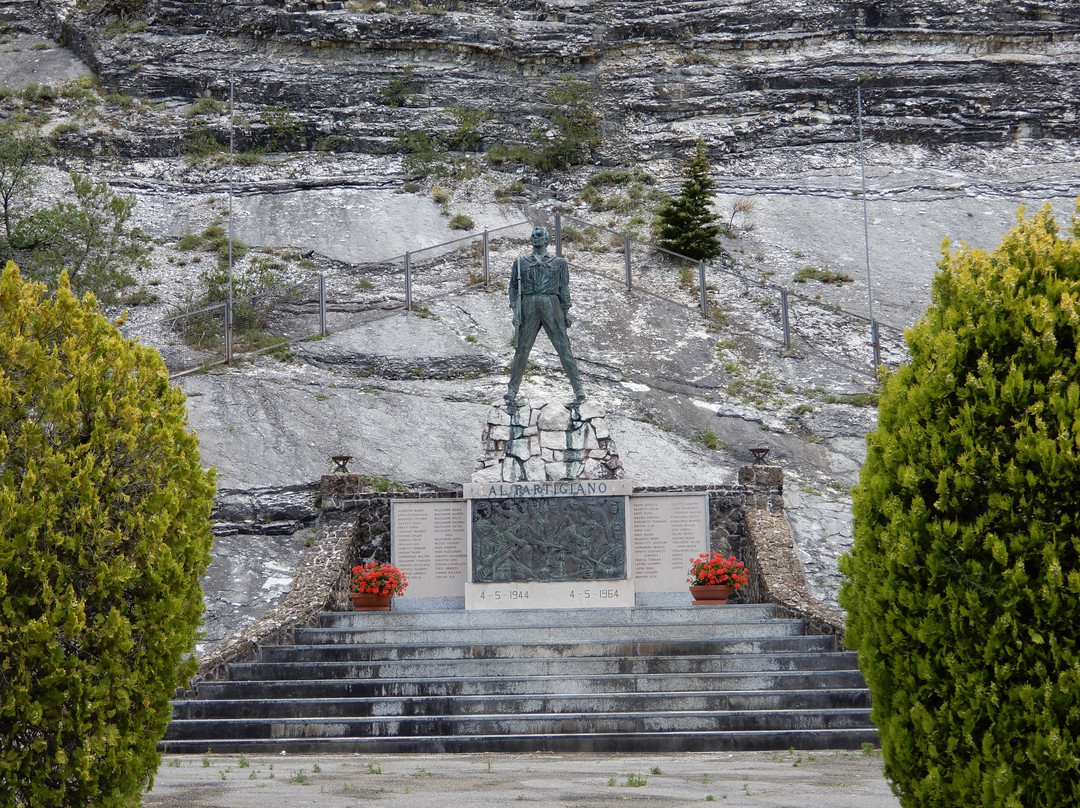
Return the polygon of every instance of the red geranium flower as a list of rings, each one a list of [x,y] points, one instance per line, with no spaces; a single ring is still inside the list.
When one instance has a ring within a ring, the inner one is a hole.
[[[399,595],[403,593],[408,584],[404,574],[393,565],[377,562],[370,563],[353,567],[350,585],[350,592],[381,595]]]
[[[725,557],[721,554],[702,553],[697,559],[691,558],[690,577],[686,580],[693,585],[729,585],[734,591],[748,584],[748,574],[745,565],[733,556]]]

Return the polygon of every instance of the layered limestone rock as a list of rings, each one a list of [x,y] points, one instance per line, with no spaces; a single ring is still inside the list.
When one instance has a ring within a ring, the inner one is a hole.
[[[473,475],[473,482],[505,482],[578,479],[622,479],[623,470],[603,412],[597,405],[587,401],[580,405],[570,407],[558,402],[525,403],[508,410],[504,405],[495,405],[490,409],[483,433],[483,454]]]
[[[457,104],[491,112],[481,129],[485,143],[529,143],[534,132],[550,129],[546,90],[569,77],[590,83],[604,141],[595,156],[602,161],[623,162],[683,156],[687,145],[703,135],[713,160],[725,153],[855,140],[856,86],[863,87],[866,129],[872,138],[902,142],[998,142],[1027,138],[1076,137],[1080,102],[1080,5],[1064,0],[1037,0],[1016,6],[990,0],[950,2],[848,0],[844,2],[672,0],[659,5],[621,0],[510,0],[475,2],[436,0],[421,7],[391,0],[366,13],[367,3],[150,0],[148,28],[105,40],[97,23],[62,0],[43,0],[57,31],[98,73],[107,87],[142,97],[192,99],[204,92],[225,100],[233,75],[238,105],[245,111],[238,149],[273,143],[279,148],[322,147],[370,151],[396,150],[395,133],[411,131],[450,137],[458,124],[451,109]],[[283,105],[298,115],[287,131],[277,131],[259,113],[269,105]],[[224,136],[227,116],[212,116],[200,124]]]

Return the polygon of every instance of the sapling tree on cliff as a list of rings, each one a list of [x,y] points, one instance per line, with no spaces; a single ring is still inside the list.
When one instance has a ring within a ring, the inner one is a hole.
[[[849,613],[847,641],[856,648],[873,698],[873,717],[881,735],[885,770],[904,806],[1059,806],[1080,804],[1080,447],[1080,219],[1063,238],[1047,206],[1030,219],[1023,218],[992,253],[962,247],[945,251],[932,287],[932,307],[906,335],[912,361],[884,380],[877,429],[868,436],[866,462],[854,494],[854,549],[840,564],[847,578],[839,599]]]
[[[718,256],[721,252],[719,237],[721,229],[718,216],[711,209],[712,196],[715,184],[709,175],[710,168],[703,141],[698,140],[693,154],[684,166],[684,181],[680,194],[663,205],[657,213],[658,246],[694,259],[707,260]]]
[[[169,384],[166,367],[157,352],[127,340],[100,314],[94,297],[75,298],[63,274],[54,294],[38,283],[25,282],[10,261],[0,276],[0,800],[0,806],[131,806],[152,777],[161,759],[157,747],[170,719],[169,699],[193,670],[192,648],[203,610],[200,578],[209,561],[213,474],[202,466],[195,437],[187,431],[184,396]]]
[[[105,306],[117,303],[123,291],[135,283],[130,271],[145,266],[149,250],[144,236],[138,228],[129,228],[127,223],[134,210],[134,198],[114,194],[104,181],[95,182],[89,177],[71,171],[72,201],[63,200],[49,208],[36,211],[20,226],[33,252],[28,263],[32,274],[54,289],[61,272],[66,272],[72,289],[77,293],[92,292]]]
[[[0,235],[0,266],[10,259],[23,263],[30,275],[54,288],[61,272],[66,270],[71,288],[78,294],[89,291],[105,306],[120,302],[125,291],[136,283],[131,271],[145,267],[149,250],[148,241],[138,228],[127,226],[134,209],[134,198],[113,193],[107,184],[71,171],[71,193],[51,207],[32,209],[30,205],[42,161],[50,154],[50,147],[39,137],[10,126],[0,125],[0,216],[4,220]]]
[[[534,139],[542,149],[534,157],[533,164],[542,171],[550,171],[579,164],[587,159],[592,149],[600,145],[601,139],[598,128],[599,118],[594,106],[592,87],[586,82],[567,79],[549,89],[545,95],[551,106],[552,136],[549,140],[547,133],[535,132]]]
[[[0,258],[5,260],[15,233],[16,225],[37,184],[40,163],[48,153],[48,147],[45,141],[34,133],[29,133],[9,124],[0,124],[0,214],[3,220],[3,231],[0,235]]]

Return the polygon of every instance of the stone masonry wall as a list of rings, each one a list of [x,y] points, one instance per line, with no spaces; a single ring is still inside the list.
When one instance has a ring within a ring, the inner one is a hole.
[[[845,627],[844,613],[817,599],[810,591],[802,565],[797,556],[789,525],[784,513],[782,495],[774,498],[763,497],[745,511],[745,540],[740,556],[749,569],[750,581],[745,591],[746,602],[775,603],[782,615],[806,620],[807,633],[843,635]],[[782,493],[783,470],[774,466],[750,466],[740,469],[739,481],[754,490],[767,491],[778,489]]]
[[[506,482],[573,479],[622,479],[623,467],[607,425],[605,413],[590,401],[568,408],[557,401],[523,402],[512,408],[501,405],[491,406],[483,432],[483,453],[472,476],[473,482]]]
[[[307,549],[300,567],[297,571],[290,592],[282,604],[260,619],[245,627],[236,636],[218,644],[200,658],[199,669],[191,684],[196,687],[199,681],[224,677],[226,665],[231,662],[254,658],[260,645],[289,642],[293,628],[311,624],[319,613],[331,606],[330,596],[340,584],[353,542],[355,526],[351,516],[338,512],[323,512],[314,542]]]

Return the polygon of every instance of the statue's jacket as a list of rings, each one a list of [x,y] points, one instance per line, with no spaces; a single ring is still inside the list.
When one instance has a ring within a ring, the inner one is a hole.
[[[568,264],[564,258],[550,255],[545,255],[539,258],[534,255],[528,255],[517,259],[514,264],[508,292],[511,306],[515,307],[520,298],[535,295],[554,295],[558,297],[560,306],[564,314],[571,306],[569,286]]]

